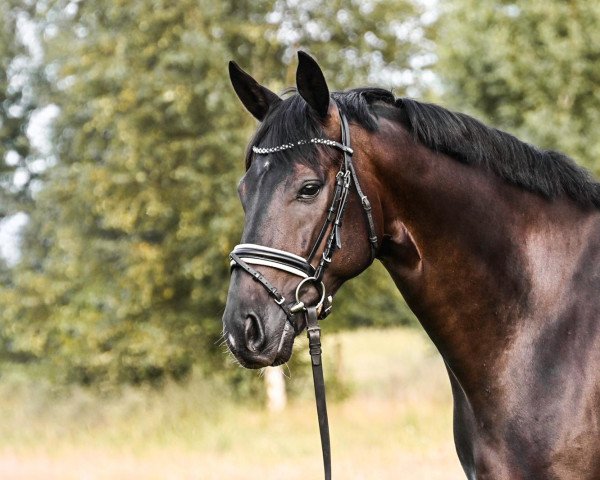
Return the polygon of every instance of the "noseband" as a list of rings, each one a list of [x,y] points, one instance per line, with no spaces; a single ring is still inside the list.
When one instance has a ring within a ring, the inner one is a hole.
[[[333,200],[328,210],[326,219],[307,258],[282,250],[255,244],[238,244],[230,254],[230,268],[241,268],[266,289],[277,305],[282,309],[295,332],[299,333],[299,328],[293,320],[295,314],[304,312],[306,322],[312,366],[325,473],[326,480],[331,479],[331,458],[324,381],[321,362],[320,328],[317,321],[330,313],[332,306],[332,296],[326,298],[325,288],[322,279],[325,271],[331,262],[335,249],[342,249],[341,236],[341,227],[351,185],[354,185],[366,217],[371,261],[375,258],[378,242],[373,220],[370,202],[362,190],[352,160],[353,151],[351,147],[348,121],[342,112],[338,107],[341,127],[341,143],[330,139],[322,138],[303,139],[296,142],[265,148],[253,146],[251,151],[260,155],[266,155],[294,148],[301,145],[311,144],[328,146],[340,150],[344,156],[336,180]],[[252,265],[272,267],[297,276],[302,279],[297,285],[295,293],[295,303],[289,305],[281,293],[259,272]],[[307,306],[300,300],[301,288],[311,283],[320,294],[316,306]],[[316,267],[311,264],[318,249],[328,231],[329,231],[325,246]]]

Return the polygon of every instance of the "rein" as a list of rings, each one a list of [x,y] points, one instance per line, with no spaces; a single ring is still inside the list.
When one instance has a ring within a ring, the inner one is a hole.
[[[371,262],[375,258],[378,242],[373,220],[370,202],[361,189],[352,160],[353,151],[351,147],[348,120],[338,107],[341,127],[341,143],[327,138],[314,138],[267,148],[252,146],[253,153],[264,155],[278,152],[307,144],[318,144],[335,148],[343,152],[343,159],[336,180],[333,200],[328,210],[326,219],[306,259],[289,252],[256,244],[238,244],[229,255],[231,269],[239,267],[265,288],[274,301],[284,312],[289,323],[297,334],[301,328],[294,321],[295,315],[302,312],[304,315],[309,343],[319,427],[325,475],[326,480],[331,480],[331,454],[324,379],[321,358],[321,332],[318,320],[325,318],[330,313],[332,306],[332,296],[327,297],[322,279],[325,271],[331,262],[335,250],[342,248],[340,231],[351,185],[353,184],[360,199],[367,223]],[[259,272],[252,265],[272,267],[302,278],[295,289],[295,303],[290,305],[282,294]],[[315,305],[309,307],[300,299],[302,287],[311,283],[321,295]],[[311,264],[328,230],[329,233],[320,259],[315,267]]]

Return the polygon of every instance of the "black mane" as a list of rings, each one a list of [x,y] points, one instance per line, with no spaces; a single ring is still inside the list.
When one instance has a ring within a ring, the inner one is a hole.
[[[264,147],[272,147],[295,142],[305,139],[323,137],[322,125],[316,115],[300,95],[295,94],[284,99],[281,103],[270,111],[265,119],[259,126],[250,143],[246,155],[246,170],[250,167],[253,156],[251,146]],[[277,153],[278,160],[289,161],[295,161],[299,159],[307,163],[315,165],[318,159],[316,154],[317,150],[314,145],[302,145],[290,150],[285,150]]]
[[[351,122],[356,122],[369,131],[376,131],[378,126],[377,116],[391,116],[405,125],[418,141],[432,150],[445,154],[463,163],[479,167],[494,173],[509,183],[551,199],[565,194],[581,206],[600,208],[600,183],[596,182],[587,170],[579,166],[567,156],[556,151],[539,149],[503,131],[490,127],[467,115],[450,111],[439,106],[405,98],[396,99],[390,91],[376,88],[362,88],[331,94],[338,105]],[[272,111],[260,126],[250,144],[259,146],[274,146],[307,138],[324,136],[318,119],[300,96],[295,93]],[[290,159],[300,157],[311,163],[316,161],[315,147],[305,145],[299,153],[298,148],[277,154]],[[250,164],[251,156],[248,151],[247,168]]]

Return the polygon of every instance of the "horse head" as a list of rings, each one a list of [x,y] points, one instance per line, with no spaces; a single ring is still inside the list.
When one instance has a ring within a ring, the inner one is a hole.
[[[283,99],[257,82],[234,63],[230,63],[230,78],[237,95],[245,107],[260,123],[250,143],[246,158],[246,171],[237,189],[245,214],[245,222],[241,242],[231,254],[232,275],[223,321],[225,338],[230,349],[243,366],[254,368],[282,364],[290,358],[295,336],[305,327],[302,312],[307,305],[318,305],[322,317],[330,307],[332,296],[345,281],[357,275],[370,265],[377,250],[377,218],[381,213],[380,204],[368,202],[377,198],[372,186],[373,173],[364,168],[368,135],[353,124],[353,144],[350,148],[350,129],[343,111],[331,95],[323,74],[317,63],[305,53],[299,52],[296,93]],[[359,185],[353,160],[359,166],[364,192]]]

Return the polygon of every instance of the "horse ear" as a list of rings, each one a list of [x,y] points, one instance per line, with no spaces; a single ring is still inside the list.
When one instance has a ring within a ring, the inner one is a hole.
[[[230,79],[235,91],[245,108],[259,121],[263,120],[271,107],[281,102],[281,98],[270,90],[260,84],[244,71],[234,62],[230,60],[229,69]]]
[[[302,51],[298,51],[299,63],[296,74],[296,79],[298,92],[307,103],[316,111],[320,118],[326,118],[330,101],[329,90],[325,78],[321,69],[315,60],[306,53]]]

